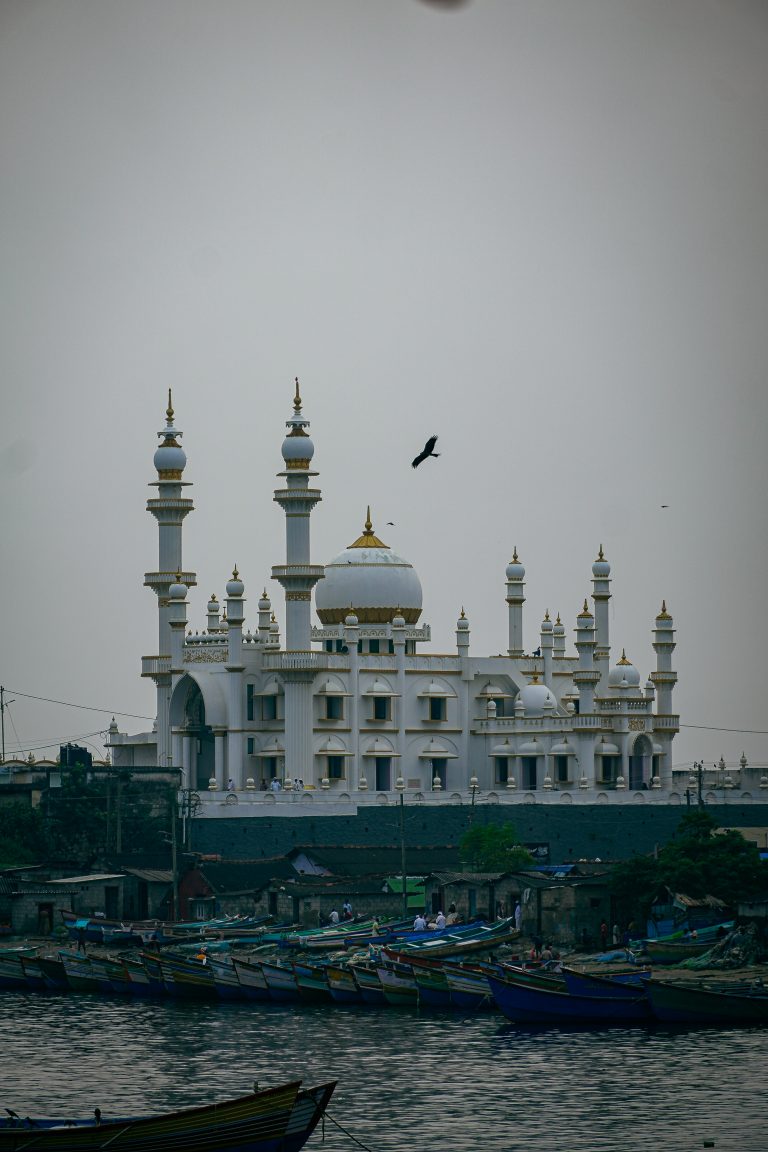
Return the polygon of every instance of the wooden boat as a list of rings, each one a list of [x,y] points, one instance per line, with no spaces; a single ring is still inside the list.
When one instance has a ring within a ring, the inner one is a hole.
[[[205,961],[175,953],[166,952],[156,958],[162,974],[163,984],[167,995],[189,999],[214,999],[217,995],[213,973]]]
[[[40,1152],[92,1152],[109,1147],[112,1152],[197,1152],[201,1149],[229,1152],[295,1152],[303,1147],[325,1111],[335,1087],[335,1081],[304,1090],[297,1081],[238,1098],[154,1116],[110,1118],[96,1108],[93,1116],[81,1120],[22,1118],[14,1114],[0,1120],[0,1152],[19,1152],[27,1147]]]
[[[279,1002],[296,1001],[300,998],[295,973],[292,965],[284,964],[262,960],[261,967],[267,986],[270,999]]]
[[[294,960],[293,966],[297,987],[300,999],[309,1002],[330,1002],[332,999],[326,971],[324,965],[312,964],[304,961]]]
[[[359,991],[363,1003],[380,1006],[388,1003],[380,980],[375,962],[366,960],[358,962],[351,963],[349,967]]]
[[[643,942],[643,950],[652,963],[669,965],[676,964],[689,959],[701,956],[714,946],[715,941],[695,941],[648,939]]]
[[[646,982],[651,977],[649,972],[638,972],[633,979],[620,978],[616,976],[579,972],[565,966],[562,970],[562,977],[567,991],[572,994],[594,996],[620,997],[627,999],[635,999],[641,994]]]
[[[267,1001],[271,999],[268,987],[260,962],[256,961],[249,961],[233,956],[233,963],[241,989],[248,1000]]]
[[[392,1006],[416,1005],[418,1000],[418,987],[410,964],[401,963],[393,961],[384,961],[376,965],[376,972],[386,1001]],[[354,971],[356,966],[352,965]]]
[[[328,964],[325,969],[328,982],[329,992],[333,1001],[339,1003],[352,1003],[359,1004],[364,1002],[363,994],[356,980],[355,975],[347,964]],[[376,976],[376,986],[379,994],[378,1002],[383,1002],[383,996]]]
[[[753,987],[739,985],[737,990],[724,984],[714,987],[695,983],[683,982],[675,983],[653,979],[647,983],[646,992],[653,1016],[658,1020],[667,1023],[700,1024],[752,1024],[759,1025],[768,1023],[768,989],[762,984]]]
[[[490,925],[482,922],[473,923],[435,932],[420,934],[418,939],[404,939],[395,945],[398,952],[404,955],[416,954],[440,957],[446,957],[480,951],[489,951],[518,937],[520,932],[515,928],[514,918],[509,918]]]
[[[496,1004],[508,1019],[520,1023],[553,1024],[601,1023],[607,1025],[623,1025],[633,1022],[647,1021],[650,1016],[650,1006],[642,989],[636,998],[626,999],[620,996],[597,996],[575,995],[559,989],[550,990],[523,983],[510,976],[489,973],[487,979]]]

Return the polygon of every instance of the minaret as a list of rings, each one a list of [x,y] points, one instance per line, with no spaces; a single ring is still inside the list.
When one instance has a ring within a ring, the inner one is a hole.
[[[244,669],[242,645],[243,637],[244,601],[243,597],[244,585],[235,566],[231,579],[226,583],[228,628],[227,635],[228,649],[226,666],[228,686],[227,776],[233,779],[238,789],[244,786],[243,725],[243,677]],[[222,789],[227,785],[223,777],[218,783]]]
[[[553,654],[555,659],[561,658],[565,656],[565,628],[561,621],[560,615],[558,612],[553,630],[554,645]]]
[[[672,781],[671,762],[671,742],[678,729],[678,717],[672,713],[672,692],[677,680],[677,674],[672,669],[672,654],[676,646],[674,636],[673,618],[668,612],[664,600],[655,621],[653,648],[657,655],[657,670],[651,673],[650,678],[656,690],[656,716],[654,736],[661,744],[664,751],[660,759],[659,772],[661,788],[670,788]]]
[[[523,592],[524,587],[525,567],[519,562],[516,548],[514,548],[512,560],[506,569],[507,585],[507,592],[506,601],[509,607],[509,639],[508,654],[515,659],[524,656],[523,639],[523,604],[525,600]]]
[[[610,657],[609,624],[610,576],[610,565],[604,556],[602,544],[600,546],[598,556],[592,566],[593,580],[593,590],[592,597],[595,603],[595,637],[596,645],[594,655],[595,666],[600,673],[599,691],[602,695],[607,688]]]
[[[319,489],[309,488],[309,479],[318,474],[309,469],[315,448],[306,430],[310,423],[301,414],[302,403],[299,390],[299,380],[295,379],[294,415],[285,423],[290,430],[281,448],[286,470],[278,474],[286,479],[286,488],[274,491],[274,500],[283,507],[286,519],[286,563],[272,568],[272,576],[284,587],[286,600],[285,643],[286,651],[309,651],[311,642],[311,597],[314,586],[324,575],[323,566],[310,564],[310,513],[322,497]]]
[[[577,618],[575,646],[577,650],[579,660],[577,669],[573,674],[573,681],[579,693],[579,714],[573,718],[573,728],[578,748],[578,756],[582,777],[589,787],[594,787],[595,772],[594,763],[594,740],[595,732],[593,727],[594,695],[599,675],[593,664],[593,655],[595,646],[594,631],[594,619],[589,609],[585,598],[583,609]]]
[[[169,606],[169,589],[173,583],[183,584],[188,588],[196,585],[195,573],[182,571],[182,526],[184,518],[194,507],[191,499],[182,497],[182,488],[190,485],[182,480],[187,457],[178,441],[182,434],[174,425],[171,392],[169,388],[165,428],[157,434],[162,440],[154,455],[154,463],[159,478],[150,485],[158,488],[158,497],[147,500],[147,510],[156,518],[159,528],[158,571],[145,573],[144,585],[151,588],[158,597],[158,656],[143,658],[141,673],[153,679],[157,687],[157,765],[162,768],[171,767],[173,756],[171,742],[169,712],[171,689],[171,638]]]
[[[258,635],[259,643],[264,647],[268,644],[269,640],[271,613],[271,602],[267,595],[265,588],[258,602]]]
[[[554,641],[553,626],[548,610],[546,610],[545,616],[541,624],[540,637],[540,647],[543,664],[543,671],[542,678],[545,685],[554,693],[552,674],[552,662]]]
[[[311,652],[311,597],[314,586],[325,575],[323,566],[310,564],[310,514],[321,498],[320,490],[308,487],[310,478],[318,474],[309,470],[315,447],[306,430],[310,425],[301,412],[302,404],[297,377],[293,416],[286,422],[289,430],[281,448],[286,470],[278,475],[285,478],[286,488],[274,491],[274,500],[284,508],[286,520],[286,564],[272,568],[272,576],[284,587],[286,604],[285,649],[290,656],[280,667],[285,689],[285,778],[298,778],[314,783],[313,725],[313,699],[312,688],[316,667],[313,662],[317,654]]]
[[[187,586],[178,581],[171,584],[169,588],[169,624],[171,639],[170,668],[172,685],[172,692],[184,674],[183,657],[186,628],[186,600]],[[181,731],[171,731],[172,761],[175,766],[187,768],[183,760],[183,737]]]

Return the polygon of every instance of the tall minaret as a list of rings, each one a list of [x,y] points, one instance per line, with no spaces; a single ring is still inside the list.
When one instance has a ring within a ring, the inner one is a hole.
[[[656,715],[654,737],[662,746],[663,753],[660,759],[659,772],[662,788],[670,788],[672,781],[672,769],[671,742],[679,727],[679,718],[672,713],[672,693],[677,680],[677,674],[672,668],[672,654],[676,646],[673,619],[667,610],[666,601],[663,601],[660,611],[655,620],[653,647],[657,655],[657,668],[649,677],[656,690]]]
[[[525,567],[519,562],[516,547],[513,552],[513,557],[506,569],[507,585],[507,592],[506,601],[509,607],[509,635],[508,654],[515,659],[524,656],[523,641],[523,604],[525,600],[523,591],[524,587]]]
[[[324,575],[323,566],[310,564],[310,515],[314,507],[321,499],[320,489],[309,488],[309,479],[318,473],[309,470],[315,447],[306,430],[310,423],[301,414],[302,403],[299,391],[299,380],[295,379],[294,415],[286,422],[289,432],[283,443],[282,452],[286,470],[278,474],[286,479],[286,488],[274,491],[274,500],[283,507],[286,519],[286,563],[272,568],[272,577],[284,587],[286,604],[286,631],[285,646],[287,651],[309,651],[311,638],[311,597],[314,586]]]
[[[186,456],[178,441],[182,434],[174,425],[171,392],[169,388],[165,428],[157,434],[162,440],[154,455],[154,463],[159,478],[150,485],[158,488],[158,497],[147,500],[147,510],[156,518],[159,528],[159,554],[157,571],[145,573],[144,585],[151,588],[158,597],[158,655],[142,659],[142,675],[151,677],[157,686],[157,766],[164,768],[172,766],[172,754],[169,709],[172,685],[171,670],[171,653],[172,649],[169,604],[169,590],[172,584],[180,583],[188,588],[196,585],[195,573],[182,571],[182,526],[184,518],[194,508],[192,500],[182,497],[182,488],[191,485],[181,479],[186,463]]]
[[[309,488],[309,479],[318,474],[309,470],[315,448],[306,430],[310,424],[301,414],[302,405],[297,377],[293,415],[287,422],[289,432],[281,447],[286,470],[278,475],[286,479],[286,488],[274,491],[274,498],[284,509],[286,520],[286,564],[272,568],[272,577],[284,587],[286,605],[285,650],[294,654],[281,670],[285,691],[285,770],[287,778],[299,778],[314,785],[313,724],[312,686],[315,670],[311,649],[311,597],[314,586],[325,575],[323,566],[310,564],[310,513],[321,497],[319,489]]]
[[[595,666],[600,673],[600,680],[597,690],[603,694],[607,688],[610,652],[609,627],[610,573],[610,564],[605,558],[602,545],[600,545],[598,556],[592,566],[593,582],[593,590],[592,597],[595,603],[595,636],[596,646],[594,652]]]

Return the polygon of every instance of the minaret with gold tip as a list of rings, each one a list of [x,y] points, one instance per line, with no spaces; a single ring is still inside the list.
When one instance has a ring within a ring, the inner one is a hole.
[[[310,422],[302,415],[302,402],[296,377],[293,415],[286,423],[289,430],[281,448],[286,469],[278,475],[285,478],[286,486],[274,492],[274,500],[284,509],[286,521],[286,563],[272,568],[272,576],[285,590],[285,650],[292,656],[280,666],[285,687],[285,772],[287,778],[299,778],[308,783],[314,783],[312,682],[315,674],[316,653],[311,652],[311,600],[313,588],[324,575],[324,567],[310,563],[310,513],[322,497],[319,489],[309,487],[309,480],[318,474],[309,469],[315,449],[307,431]]]
[[[158,497],[147,500],[147,509],[157,520],[159,528],[158,571],[145,573],[144,585],[151,588],[158,597],[158,655],[142,658],[142,675],[151,678],[157,686],[157,763],[160,768],[172,767],[172,753],[169,708],[172,687],[171,664],[172,647],[169,604],[170,585],[181,584],[188,588],[196,585],[195,573],[182,571],[182,526],[184,518],[194,507],[192,499],[182,497],[182,488],[190,485],[182,479],[187,457],[179,443],[182,433],[175,427],[171,393],[169,388],[165,428],[158,433],[161,442],[154,455],[154,464],[159,478],[150,485],[158,488]]]
[[[319,489],[309,487],[309,480],[318,474],[310,469],[314,446],[307,431],[310,422],[303,416],[298,377],[295,379],[294,415],[286,422],[289,431],[281,448],[286,470],[278,474],[286,479],[286,487],[274,492],[274,500],[284,509],[286,520],[286,563],[272,568],[272,577],[280,583],[285,591],[286,608],[285,629],[285,647],[287,651],[309,651],[311,635],[311,597],[314,586],[324,575],[323,566],[310,564],[310,513],[322,497]]]
[[[595,604],[595,638],[594,663],[600,674],[600,681],[597,687],[598,693],[603,693],[607,690],[610,657],[609,621],[610,579],[611,566],[604,555],[603,548],[601,543],[597,558],[592,565],[593,583],[592,598]]]
[[[509,607],[509,631],[508,654],[515,659],[524,656],[523,639],[523,605],[525,601],[524,586],[525,568],[519,560],[516,548],[514,548],[512,559],[506,569],[507,585],[506,601]]]
[[[654,739],[660,743],[663,750],[660,760],[659,773],[662,788],[670,788],[672,780],[671,755],[671,741],[679,729],[679,717],[672,712],[672,693],[677,680],[677,674],[672,667],[672,654],[676,646],[674,623],[664,600],[655,621],[653,647],[657,655],[657,669],[650,674],[650,678],[656,690],[656,717]]]

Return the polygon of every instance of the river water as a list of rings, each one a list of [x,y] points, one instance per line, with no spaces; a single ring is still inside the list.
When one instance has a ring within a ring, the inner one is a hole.
[[[465,1016],[380,1008],[143,1001],[85,995],[60,996],[8,991],[0,994],[0,1105],[23,1114],[82,1114],[100,1106],[104,1114],[163,1110],[248,1092],[256,1078],[263,1087],[291,1078],[339,1081],[324,1128],[312,1136],[307,1149],[328,1152],[418,1152],[432,1146],[444,1152],[657,1152],[684,1152],[712,1145],[720,1152],[766,1152],[768,1140],[764,1090],[768,1033],[765,1029],[673,1030],[643,1028],[590,1030],[520,1029],[494,1014]]]

